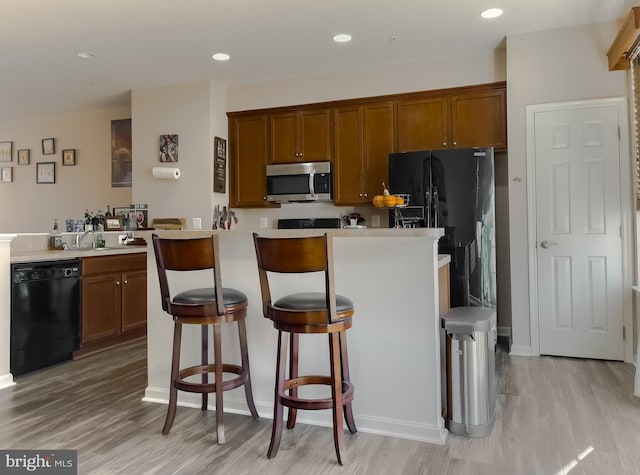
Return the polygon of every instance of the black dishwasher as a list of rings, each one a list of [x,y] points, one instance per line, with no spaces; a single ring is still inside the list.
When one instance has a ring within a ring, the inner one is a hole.
[[[12,284],[11,293],[11,343],[10,366],[12,374],[16,376],[63,361],[71,359],[74,351],[79,349],[81,300],[81,259],[68,259],[53,261],[17,263],[11,265]]]

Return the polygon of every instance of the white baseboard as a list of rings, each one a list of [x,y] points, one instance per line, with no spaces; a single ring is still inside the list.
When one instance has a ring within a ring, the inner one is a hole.
[[[519,356],[534,356],[531,347],[528,345],[511,345],[510,354],[510,355]]]
[[[444,445],[448,432],[444,425],[440,426],[403,421],[358,414],[354,412],[357,427],[359,432],[368,433]],[[321,411],[298,411],[297,421],[307,424],[325,427],[332,427],[331,411],[326,409]],[[224,412],[250,415],[244,398],[233,398],[225,395],[224,402]],[[147,387],[142,401],[166,404],[168,403],[168,389]],[[186,393],[178,391],[178,406],[201,408],[201,395],[192,393]],[[256,408],[261,418],[273,419],[273,404],[255,400]],[[209,410],[215,410],[215,403],[209,402]]]
[[[6,373],[8,374],[0,375],[0,390],[10,387],[16,384],[13,379],[13,375],[10,373]]]

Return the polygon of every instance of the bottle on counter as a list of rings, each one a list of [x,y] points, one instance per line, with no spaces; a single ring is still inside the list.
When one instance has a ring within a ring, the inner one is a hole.
[[[49,236],[48,247],[51,250],[55,250],[62,249],[62,236],[59,230],[57,217],[54,221],[53,230]]]
[[[110,206],[108,204],[106,207],[105,217],[111,217],[112,215],[112,214],[110,210]]]

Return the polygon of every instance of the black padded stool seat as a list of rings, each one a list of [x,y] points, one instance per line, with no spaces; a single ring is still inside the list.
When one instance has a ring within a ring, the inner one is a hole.
[[[223,392],[244,385],[246,402],[253,418],[258,418],[252,395],[245,322],[248,304],[247,296],[240,290],[222,287],[220,272],[220,262],[218,236],[194,239],[160,239],[157,234],[152,235],[159,280],[163,310],[173,317],[174,329],[169,400],[167,414],[162,432],[168,434],[175,418],[178,390],[202,394],[202,410],[207,410],[209,393],[215,393],[216,430],[218,445],[225,442],[223,419]],[[169,288],[168,271],[196,271],[211,269],[214,286],[192,289],[181,292],[172,297]],[[201,326],[201,364],[180,369],[182,324],[196,324]],[[241,358],[241,366],[222,363],[221,325],[237,321]],[[209,325],[213,326],[213,340],[214,363],[209,365]],[[224,373],[231,373],[236,376],[226,379],[222,378]],[[209,374],[213,374],[215,381],[209,382]],[[189,377],[201,377],[198,383]]]
[[[334,447],[339,464],[344,463],[344,421],[352,434],[357,432],[351,405],[354,397],[354,387],[350,379],[347,347],[346,330],[351,328],[355,305],[349,298],[335,293],[334,285],[332,240],[328,235],[299,238],[264,238],[254,234],[262,298],[264,317],[270,319],[278,332],[278,346],[273,426],[270,445],[267,454],[269,458],[275,457],[279,448],[283,423],[283,407],[288,407],[287,428],[294,429],[298,409],[311,410],[332,409]],[[310,375],[300,376],[298,372],[299,334],[327,334],[329,346],[330,376]],[[324,292],[305,292],[288,294],[273,301],[269,284],[269,274],[301,274],[315,272],[324,273]],[[307,385],[326,385],[331,387],[331,397],[308,399],[298,398],[298,388]],[[287,358],[289,362],[289,373],[287,378],[286,372]],[[290,342],[288,356],[286,334]]]
[[[215,288],[199,288],[189,290],[179,293],[173,297],[172,301],[176,303],[189,304],[208,304],[216,302]],[[222,290],[224,307],[225,306],[237,305],[248,302],[247,296],[242,292],[236,289],[230,288],[223,288]]]
[[[305,292],[301,293],[291,294],[283,297],[274,302],[273,306],[293,310],[313,310],[326,307],[326,296],[324,293],[316,292]],[[353,310],[354,306],[352,301],[348,298],[341,295],[336,294],[336,311],[339,313]]]

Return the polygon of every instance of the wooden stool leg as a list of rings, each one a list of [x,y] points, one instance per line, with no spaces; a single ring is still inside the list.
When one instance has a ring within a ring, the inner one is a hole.
[[[213,327],[214,336],[215,380],[215,406],[216,418],[217,440],[217,444],[224,444],[225,442],[223,415],[223,387],[222,389],[223,374],[221,334],[221,324],[214,324]]]
[[[242,366],[245,377],[244,387],[246,400],[248,406],[252,417],[256,419],[259,417],[253,399],[250,373],[248,352],[246,330],[245,319],[241,319],[237,321],[238,325],[239,339],[241,354]]]
[[[173,348],[172,353],[171,374],[169,398],[168,408],[164,426],[161,432],[165,435],[169,433],[175,417],[177,401],[177,390],[175,383],[178,377],[180,356],[181,337],[182,329],[182,324],[176,321],[174,325]]]
[[[298,366],[299,344],[299,334],[295,333],[290,334],[289,363],[289,379],[294,379],[298,377]],[[297,415],[297,408],[288,408],[287,425],[287,429],[293,429],[295,426]],[[289,390],[289,395],[293,397],[298,397],[298,387],[295,386]]]
[[[347,345],[346,332],[339,332],[340,338],[340,345],[342,376],[342,381],[350,382],[349,362],[348,359]],[[357,429],[353,415],[352,406],[351,402],[344,405],[344,414],[346,423],[349,430],[352,434],[356,434]]]
[[[345,459],[343,416],[342,389],[342,372],[340,359],[340,346],[339,335],[337,332],[329,333],[329,341],[330,359],[332,384],[331,388],[333,403],[332,411],[333,415],[333,422],[334,444],[339,465],[344,465]]]
[[[278,346],[276,370],[275,399],[274,397],[274,413],[271,440],[267,455],[269,459],[275,457],[279,448],[281,438],[283,422],[283,406],[280,400],[280,395],[284,393],[285,379],[286,359],[287,355],[286,350],[286,343],[283,345],[283,336],[282,331],[278,330]]]
[[[201,325],[201,342],[202,346],[201,351],[201,365],[208,365],[208,325]],[[208,408],[208,393],[202,393],[202,401],[201,410],[206,411]],[[202,373],[202,384],[208,384],[208,373]]]

